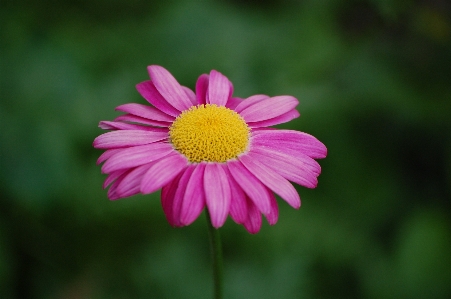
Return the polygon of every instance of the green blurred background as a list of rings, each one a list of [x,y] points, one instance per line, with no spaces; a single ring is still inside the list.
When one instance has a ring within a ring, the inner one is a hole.
[[[221,230],[225,251],[225,298],[451,298],[451,3],[445,0],[404,1],[386,0],[347,1],[305,0],[226,1],[66,0],[2,0],[0,9],[0,298],[212,298],[212,283],[208,240],[204,214],[190,227],[174,229],[165,220],[157,193],[110,202],[101,186],[104,178],[95,162],[101,152],[92,148],[93,139],[103,132],[97,127],[99,120],[111,120],[116,116],[115,107],[128,102],[146,103],[135,90],[135,84],[148,79],[146,66],[152,64],[164,65],[183,85],[193,88],[197,77],[214,69],[223,73],[235,84],[235,96],[245,97],[259,93],[271,95],[291,94],[299,99],[300,118],[282,126],[311,133],[327,145],[329,156],[320,162],[323,169],[317,190],[298,188],[304,203],[300,210],[294,210],[280,200],[280,222],[271,227],[265,223],[259,235],[251,235],[229,219]]]

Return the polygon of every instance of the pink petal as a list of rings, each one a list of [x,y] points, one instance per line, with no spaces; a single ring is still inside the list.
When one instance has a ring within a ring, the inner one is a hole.
[[[163,186],[167,184],[173,179],[182,171],[187,167],[188,163],[187,159],[178,153],[174,153],[162,158],[154,163],[152,165],[144,176],[142,181],[141,188],[141,193],[146,194],[154,192],[161,188]]]
[[[120,116],[121,117],[119,117],[115,119],[119,121],[102,121],[99,123],[99,127],[105,130],[133,130],[156,131],[161,131],[161,129],[152,127],[146,126],[148,124],[150,124],[156,126],[167,127],[171,124],[169,123],[164,123],[154,122],[150,123],[145,119],[129,115],[128,116],[132,118],[137,118],[133,120],[127,119],[127,115],[124,115],[125,119]],[[143,124],[147,124],[145,125],[135,124],[125,123],[120,121],[122,118],[126,121],[140,122],[136,119],[140,119],[145,120]],[[168,132],[168,129],[165,129],[166,132]]]
[[[260,95],[254,95],[249,97],[245,99],[240,103],[236,106],[234,110],[238,113],[239,113],[244,110],[251,106],[256,104],[270,97],[266,95],[258,94]]]
[[[209,81],[209,75],[206,74],[202,74],[198,79],[196,83],[196,92],[197,100],[198,104],[206,104],[206,97]]]
[[[183,111],[189,109],[192,105],[190,100],[179,83],[177,81],[166,69],[160,66],[152,65],[148,67],[148,71],[154,85],[160,94],[165,98],[168,103],[179,111]]]
[[[176,226],[183,226],[182,222],[180,220],[180,216],[184,197],[187,186],[188,183],[195,168],[194,164],[190,164],[183,172],[179,180],[176,193],[175,192],[172,208],[172,215],[174,222]]]
[[[229,84],[229,80],[225,76],[215,70],[211,70],[210,75],[208,89],[208,95],[207,102],[211,104],[215,104],[219,106],[225,106],[228,100],[231,95],[231,89]]]
[[[145,164],[155,161],[161,158],[170,154],[174,150],[170,144],[166,143],[153,143],[148,145],[136,146],[132,147],[123,149],[111,157],[106,161],[102,167],[102,173],[110,173],[117,170],[136,167]]]
[[[231,81],[227,79],[229,88],[229,95],[228,99],[230,100],[233,94],[234,89],[233,85]]]
[[[225,168],[228,179],[230,186],[232,196],[231,200],[230,211],[230,216],[235,222],[239,224],[243,224],[246,220],[248,216],[248,210],[246,200],[247,202],[247,197],[242,188],[238,185],[228,169],[229,168]]]
[[[319,163],[315,160],[307,155],[299,151],[293,149],[287,148],[279,149],[281,148],[274,148],[266,147],[268,148],[259,147],[255,148],[256,152],[262,153],[264,155],[278,161],[286,162],[291,163],[304,170],[310,173],[316,177],[321,174],[321,167]]]
[[[108,159],[115,154],[122,150],[123,149],[111,149],[107,150],[103,153],[100,156],[97,161],[97,165],[101,164],[103,162]]]
[[[175,117],[169,115],[156,108],[149,106],[140,104],[132,103],[122,105],[118,106],[115,110],[120,111],[141,117],[152,120],[160,121],[165,122],[174,122]]]
[[[269,152],[262,151],[255,149],[251,152],[247,153],[254,158],[267,166],[279,174],[286,179],[308,188],[315,188],[317,185],[317,176],[309,170],[302,166],[305,164],[300,163],[293,158],[290,160],[280,160],[280,158],[277,154]]]
[[[178,184],[183,172],[180,172],[174,179],[164,186],[162,187],[161,196],[161,201],[163,210],[168,221],[173,227],[178,226],[179,220],[174,218],[173,215],[173,204],[175,195],[177,191]]]
[[[128,170],[126,171],[118,177],[110,187],[108,190],[107,195],[110,200],[115,200],[123,198],[116,192],[117,187],[125,176],[129,173],[129,170]]]
[[[142,178],[149,168],[152,163],[147,164],[143,165],[132,170],[124,176],[118,185],[116,189],[116,194],[122,198],[131,196],[140,193],[140,186]]]
[[[115,191],[118,183],[117,179],[108,190],[107,195],[108,199],[113,200],[117,200],[121,198],[117,195],[116,195]]]
[[[201,163],[196,165],[194,170],[189,181],[186,186],[186,189],[180,213],[180,221],[182,225],[188,225],[195,221],[198,217],[202,211],[205,206],[205,195],[203,187],[205,163]]]
[[[181,112],[169,104],[167,100],[159,93],[152,81],[148,80],[143,82],[136,85],[136,88],[143,98],[147,100],[151,104],[163,112],[171,116],[175,117],[179,115]]]
[[[274,145],[273,147],[257,146],[253,145],[252,148],[252,152],[259,152],[267,156],[277,160],[288,162],[293,162],[299,167],[308,171],[317,176],[321,173],[321,167],[319,163],[312,158],[302,152],[298,150],[286,147]]]
[[[96,138],[93,143],[93,147],[100,149],[104,149],[126,147],[147,144],[163,140],[168,138],[168,132],[157,132],[137,130],[119,130],[117,131],[112,131],[101,135]]]
[[[294,109],[290,111],[277,117],[261,121],[255,122],[250,122],[248,123],[249,127],[253,128],[262,127],[266,127],[273,126],[279,124],[288,122],[300,116],[299,112]]]
[[[198,104],[197,101],[196,95],[190,88],[183,86],[181,86],[185,93],[188,97],[190,101],[192,106],[196,106]]]
[[[225,222],[229,212],[231,199],[231,194],[227,176],[223,168],[222,164],[212,163],[208,163],[205,168],[204,175],[204,187],[206,204],[211,217],[212,225],[216,228],[221,227]]]
[[[246,220],[243,224],[246,229],[249,233],[254,234],[258,233],[261,227],[262,223],[261,214],[258,208],[257,207],[252,201],[248,199],[247,201],[248,209],[248,216]]]
[[[126,172],[129,170],[127,169],[124,169],[120,170],[110,173],[105,180],[102,187],[103,187],[103,189],[107,188],[108,186],[109,185],[118,178]]]
[[[152,120],[134,115],[128,114],[124,114],[126,115],[122,115],[115,118],[115,121],[120,122],[131,122],[146,125],[161,127],[169,127],[171,124],[171,122],[164,121],[160,121]],[[122,126],[118,127],[117,125],[115,126],[121,129],[132,129],[129,127],[133,124],[125,124],[129,126],[120,125]],[[144,126],[140,125],[138,129],[144,128],[144,130],[150,130],[151,128]]]
[[[230,99],[229,97],[228,103],[227,101],[226,107],[232,110],[236,110],[235,109],[243,100],[240,98],[235,98],[231,97]]]
[[[276,224],[278,220],[279,212],[277,202],[273,193],[269,190],[268,191],[270,195],[271,203],[271,212],[267,215],[265,215],[266,218],[269,224],[272,225]]]
[[[300,200],[299,195],[294,187],[284,178],[280,175],[264,165],[257,160],[252,158],[252,156],[248,155],[243,155],[238,158],[250,172],[266,186],[277,194],[283,199],[291,206],[296,209],[300,207]]]
[[[234,160],[236,161],[229,161],[227,164],[229,170],[235,180],[263,214],[269,214],[271,209],[270,199],[265,189],[266,188],[244,165],[240,161]]]
[[[298,100],[291,96],[277,96],[275,97],[267,98],[256,103],[240,111],[240,115],[244,118],[246,122],[256,122],[274,118],[282,115],[290,111],[295,108],[298,104]]]
[[[313,136],[306,133],[292,130],[261,130],[255,131],[253,133],[252,143],[256,145],[261,145],[274,148],[287,148],[294,149],[300,151],[308,156],[316,159],[325,158],[327,154],[327,149],[324,144],[317,139]]]

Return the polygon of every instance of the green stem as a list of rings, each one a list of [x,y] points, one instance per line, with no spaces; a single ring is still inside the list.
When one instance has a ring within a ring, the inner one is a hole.
[[[214,299],[221,299],[223,292],[223,262],[221,241],[220,237],[219,230],[213,227],[211,221],[210,214],[206,208],[206,215],[209,234],[210,240],[210,247],[211,251],[213,268],[214,288]]]

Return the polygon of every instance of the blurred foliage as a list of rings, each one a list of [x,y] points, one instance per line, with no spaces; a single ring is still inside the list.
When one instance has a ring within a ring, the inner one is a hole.
[[[0,1],[0,175],[0,298],[211,298],[212,284],[207,233],[203,216],[188,228],[172,229],[165,220],[157,194],[109,202],[101,186],[104,178],[95,162],[100,152],[92,148],[92,140],[102,132],[97,127],[99,120],[110,120],[116,116],[113,108],[123,103],[144,101],[134,89],[135,84],[148,79],[146,65],[157,64],[167,67],[182,84],[192,87],[200,74],[216,68],[234,82],[236,96],[245,97],[259,93],[272,95],[291,94],[299,99],[300,118],[281,127],[303,130],[316,136],[328,146],[329,156],[320,162],[323,170],[316,190],[299,189],[304,205],[298,212],[280,200],[280,221],[275,227],[265,225],[258,235],[250,235],[230,220],[221,229],[224,245],[226,298],[451,298],[451,116],[451,5],[445,0],[400,1],[390,0],[345,1],[335,0],[291,0],[165,1],[77,0],[55,1]]]

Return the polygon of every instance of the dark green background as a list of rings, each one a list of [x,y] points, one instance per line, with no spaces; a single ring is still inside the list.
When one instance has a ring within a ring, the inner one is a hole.
[[[300,210],[294,210],[280,200],[280,221],[272,228],[265,223],[259,235],[251,235],[229,219],[221,230],[224,249],[226,298],[451,298],[451,5],[445,0],[408,1],[380,0],[355,1],[295,0],[238,1],[54,0],[3,0],[0,8],[0,298],[212,298],[212,284],[208,240],[204,214],[189,228],[172,229],[163,216],[158,193],[110,202],[101,186],[104,178],[95,162],[101,151],[92,149],[92,140],[102,132],[97,127],[99,120],[112,120],[116,115],[115,106],[131,102],[145,103],[133,86],[148,79],[146,66],[152,64],[164,65],[182,84],[193,88],[197,77],[216,68],[234,83],[236,96],[245,97],[260,93],[271,95],[289,94],[298,98],[301,117],[283,126],[311,133],[327,145],[329,156],[320,162],[323,170],[317,190],[298,188],[304,203]]]

